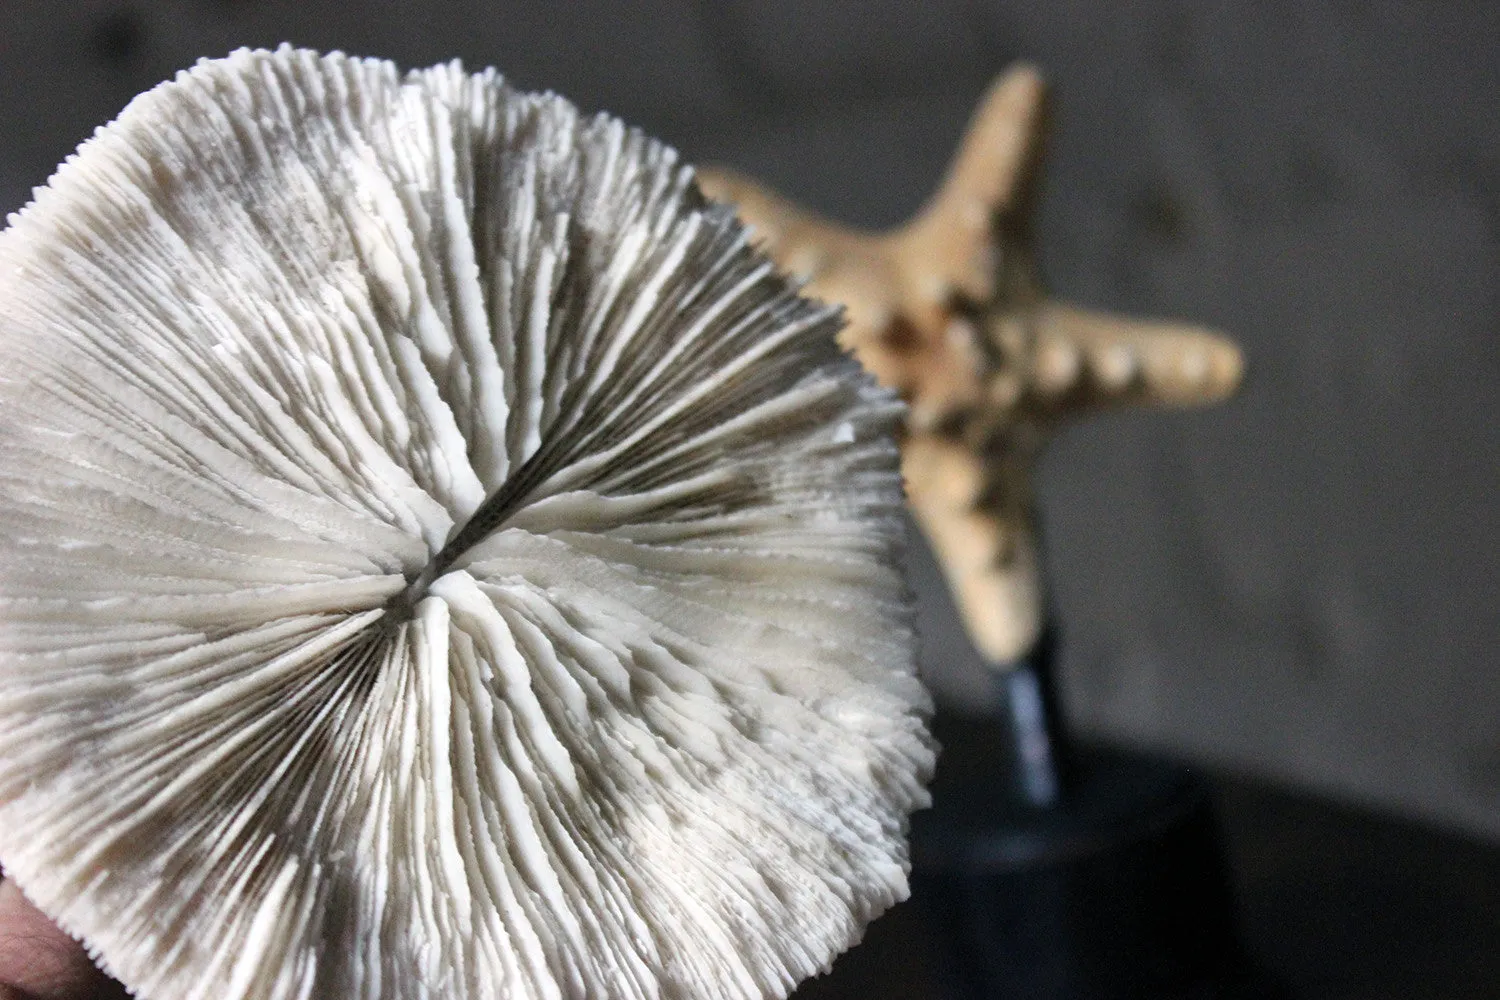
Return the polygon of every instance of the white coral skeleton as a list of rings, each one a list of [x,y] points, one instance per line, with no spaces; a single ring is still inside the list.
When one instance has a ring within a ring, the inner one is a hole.
[[[933,759],[912,658],[909,601],[894,562],[901,535],[895,397],[871,385],[835,347],[836,313],[796,297],[724,208],[705,203],[674,153],[619,123],[448,65],[403,76],[387,63],[283,49],[207,62],[142,96],[78,151],[0,238],[0,859],[36,903],[144,1000],[289,1000],[293,998],[780,997],[858,938],[864,923],[906,894],[905,828]]]

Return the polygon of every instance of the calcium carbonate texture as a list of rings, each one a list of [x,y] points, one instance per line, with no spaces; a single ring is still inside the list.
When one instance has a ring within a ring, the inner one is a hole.
[[[281,48],[205,62],[139,98],[81,148],[0,237],[0,859],[31,897],[145,1000],[476,1000],[503,997],[780,997],[858,938],[865,922],[906,894],[905,825],[933,761],[913,661],[910,605],[894,561],[903,531],[893,426],[900,408],[835,349],[836,313],[798,298],[723,207],[706,204],[673,152],[619,123],[448,65],[402,76],[391,64]]]

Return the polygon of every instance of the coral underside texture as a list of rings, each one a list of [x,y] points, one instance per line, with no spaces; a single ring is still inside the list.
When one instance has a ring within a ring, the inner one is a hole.
[[[866,921],[906,894],[904,827],[932,763],[904,586],[894,561],[902,537],[893,401],[835,348],[836,314],[796,297],[724,209],[706,204],[673,152],[616,122],[448,65],[403,76],[389,64],[285,49],[207,62],[140,97],[69,160],[0,239],[0,858],[34,900],[145,1000],[780,997],[858,938]]]

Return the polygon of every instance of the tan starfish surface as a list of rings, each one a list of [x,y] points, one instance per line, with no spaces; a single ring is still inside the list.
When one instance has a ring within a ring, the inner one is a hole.
[[[706,195],[734,203],[776,262],[808,282],[807,293],[845,305],[848,321],[840,340],[878,380],[899,390],[911,405],[903,445],[903,469],[911,509],[937,555],[972,639],[985,659],[999,668],[1027,652],[1039,634],[1042,612],[1032,476],[1037,454],[1061,422],[1117,405],[1173,407],[1216,402],[1234,393],[1243,372],[1242,354],[1230,339],[1204,328],[1153,320],[1136,320],[1090,311],[1050,299],[1038,281],[1033,261],[1033,210],[1043,156],[1046,103],[1045,83],[1033,67],[1018,63],[996,80],[982,101],[944,181],[929,203],[909,222],[888,232],[859,231],[818,217],[748,179],[723,170],[703,170],[698,177]]]

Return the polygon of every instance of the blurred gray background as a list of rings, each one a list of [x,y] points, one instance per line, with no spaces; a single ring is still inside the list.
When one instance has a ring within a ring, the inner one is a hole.
[[[628,118],[700,160],[734,164],[835,217],[875,226],[902,220],[934,185],[977,97],[994,74],[1018,56],[1036,61],[1055,84],[1053,148],[1041,223],[1043,272],[1057,294],[1098,307],[1187,317],[1232,331],[1249,352],[1250,378],[1241,398],[1211,412],[1113,415],[1071,428],[1048,454],[1041,481],[1056,604],[1064,631],[1063,687],[1069,714],[1080,731],[1493,839],[1500,832],[1500,234],[1500,15],[1489,2],[1076,3],[999,0],[664,0],[551,3],[256,0],[0,0],[0,207],[16,209],[62,157],[133,95],[201,56],[286,40],[422,65],[455,57]],[[927,561],[917,560],[928,662],[960,676],[974,664]]]

